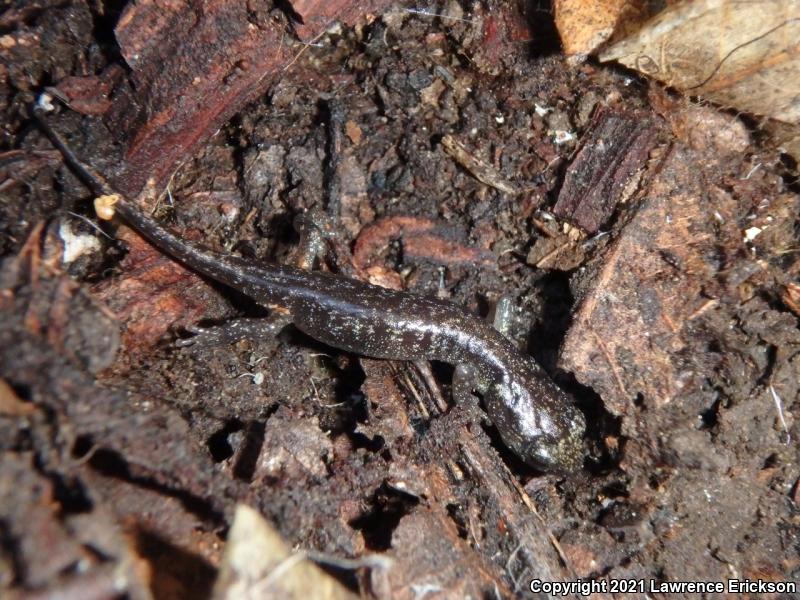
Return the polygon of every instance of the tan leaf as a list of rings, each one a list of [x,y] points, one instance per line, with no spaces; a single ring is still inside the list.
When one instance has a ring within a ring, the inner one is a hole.
[[[301,552],[293,553],[275,529],[254,509],[242,504],[237,506],[219,574],[212,596],[216,600],[229,600],[318,598],[329,600],[355,600],[356,596],[343,587],[338,581],[315,565]]]
[[[601,44],[607,41],[621,23],[625,25],[639,21],[638,15],[643,11],[639,3],[629,0],[557,0],[554,4],[555,21],[566,54],[584,56],[592,52]]]
[[[800,1],[766,0],[747,2],[735,2],[727,0],[695,0],[670,7],[651,20],[635,34],[615,44],[599,55],[602,61],[614,60],[687,93],[702,96],[717,103],[791,123],[800,122]]]

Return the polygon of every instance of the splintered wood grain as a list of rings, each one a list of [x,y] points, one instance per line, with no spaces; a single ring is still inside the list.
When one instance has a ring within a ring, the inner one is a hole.
[[[590,129],[582,140],[580,150],[568,169],[556,204],[553,210],[555,215],[570,221],[590,234],[596,233],[613,213],[618,203],[626,200],[626,192],[635,187],[637,171],[647,162],[650,151],[655,144],[657,130],[651,121],[638,114],[618,111],[602,110],[594,116]]]
[[[674,400],[696,375],[681,364],[680,353],[684,348],[681,333],[684,325],[707,307],[710,299],[704,292],[704,286],[717,271],[712,259],[717,242],[715,214],[725,210],[710,201],[701,175],[691,167],[695,160],[691,151],[680,145],[671,150],[637,212],[604,258],[604,265],[580,305],[564,343],[561,359],[562,367],[575,373],[580,382],[591,387],[601,395],[607,408],[617,416],[630,413],[638,394],[650,405],[661,407]]]
[[[481,597],[494,593],[502,597],[513,597],[534,578],[550,581],[574,580],[576,574],[528,496],[491,446],[486,433],[474,423],[475,416],[467,406],[460,405],[442,414],[426,388],[415,383],[410,370],[397,371],[391,362],[361,359],[367,379],[363,387],[372,407],[368,421],[358,426],[358,432],[372,439],[384,439],[386,446],[383,451],[394,458],[382,480],[384,486],[418,499],[399,520],[391,535],[391,542],[385,556],[393,561],[391,571],[373,570],[369,584],[377,598],[414,598],[426,590],[448,598]],[[410,424],[430,420],[430,428],[423,432]],[[404,395],[396,384],[403,381]],[[501,562],[490,557],[506,556]]]

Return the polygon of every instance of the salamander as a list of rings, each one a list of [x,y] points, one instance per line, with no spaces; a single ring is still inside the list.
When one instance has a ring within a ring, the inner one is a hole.
[[[454,397],[477,391],[482,396],[485,408],[505,444],[526,463],[539,469],[570,473],[582,466],[585,423],[583,415],[531,357],[521,353],[512,341],[484,321],[452,303],[404,291],[395,291],[327,272],[306,270],[294,266],[259,263],[233,255],[218,253],[176,235],[145,214],[131,201],[116,194],[106,182],[78,159],[55,132],[40,118],[46,132],[65,157],[67,163],[99,194],[112,195],[116,198],[115,211],[154,246],[196,272],[241,292],[261,305],[282,307],[295,327],[315,339],[340,350],[374,358],[404,360],[435,360],[455,365]]]

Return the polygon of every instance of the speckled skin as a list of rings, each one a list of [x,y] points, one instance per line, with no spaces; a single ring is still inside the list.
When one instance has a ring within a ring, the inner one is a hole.
[[[404,360],[428,359],[459,365],[456,376],[472,378],[470,387],[482,394],[487,411],[507,446],[528,464],[544,469],[570,472],[580,467],[583,459],[582,442],[585,426],[583,416],[531,358],[520,353],[510,341],[483,321],[452,304],[433,298],[395,291],[324,272],[302,270],[294,267],[254,263],[235,256],[215,253],[174,235],[124,200],[117,205],[117,211],[153,244],[194,270],[243,293],[263,305],[284,307],[297,328],[316,339],[338,349],[377,358]]]
[[[297,327],[314,338],[342,350],[379,358],[406,360],[431,359],[456,365],[453,386],[455,396],[463,396],[476,390],[483,395],[485,407],[506,445],[528,464],[541,468],[566,472],[577,470],[583,462],[582,439],[585,429],[584,417],[532,359],[519,353],[512,343],[498,331],[454,305],[431,298],[386,289],[343,277],[286,266],[260,265],[235,256],[216,253],[176,236],[142,213],[127,199],[120,197],[115,210],[154,245],[194,270],[244,293],[263,305],[284,307]],[[32,114],[71,167],[99,195],[118,196],[102,176],[80,161],[38,108],[34,106]],[[260,329],[261,333],[272,332],[277,325],[277,320]]]

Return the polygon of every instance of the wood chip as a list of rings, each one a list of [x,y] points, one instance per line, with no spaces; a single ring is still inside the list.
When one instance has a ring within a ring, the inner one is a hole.
[[[668,155],[641,206],[609,251],[591,289],[583,298],[565,340],[560,367],[575,373],[580,382],[590,386],[602,396],[605,405],[614,415],[631,416],[637,411],[633,401],[640,393],[650,407],[662,407],[690,389],[694,374],[683,364],[680,353],[685,346],[682,336],[683,324],[708,302],[704,292],[718,269],[711,258],[717,243],[717,227],[729,228],[725,235],[736,235],[735,224],[718,225],[707,218],[713,209],[725,211],[720,198],[710,200],[703,190],[708,185],[692,166],[696,164],[696,155],[682,147],[676,147]]]
[[[458,142],[452,135],[445,135],[441,141],[443,147],[448,155],[455,159],[460,165],[466,169],[478,180],[505,193],[514,195],[518,193],[518,189],[513,184],[507,180],[492,166],[471,154],[462,143]]]
[[[589,130],[581,140],[581,147],[568,169],[553,213],[557,216],[570,221],[591,235],[599,231],[613,213],[617,204],[624,201],[636,182],[638,171],[646,162],[655,143],[657,130],[651,122],[634,113],[601,110],[595,115]]]

